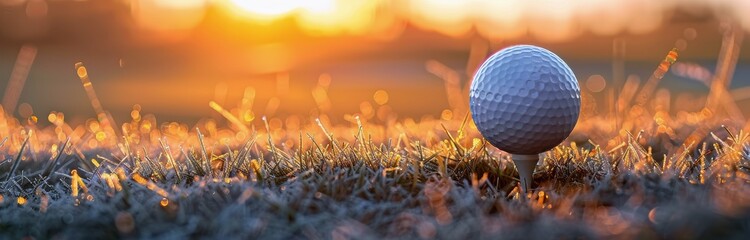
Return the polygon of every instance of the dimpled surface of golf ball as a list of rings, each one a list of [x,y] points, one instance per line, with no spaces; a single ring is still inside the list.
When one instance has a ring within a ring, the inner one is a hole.
[[[470,89],[470,106],[473,119],[479,131],[494,146],[509,153],[529,155],[538,154],[553,148],[567,138],[575,126],[580,112],[580,89],[576,78],[572,71],[563,60],[550,51],[540,47],[528,45],[518,45],[506,48],[494,54],[481,65],[474,77]]]

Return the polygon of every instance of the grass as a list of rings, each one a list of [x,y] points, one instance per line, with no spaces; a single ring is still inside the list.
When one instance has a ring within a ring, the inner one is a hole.
[[[190,134],[193,144],[170,145],[167,136],[158,142],[140,143],[153,149],[140,148],[128,141],[118,141],[110,146],[81,150],[69,142],[49,148],[50,141],[24,142],[7,145],[0,171],[2,200],[0,204],[0,237],[8,239],[31,237],[36,239],[117,238],[266,238],[275,239],[308,238],[312,239],[423,238],[471,239],[498,238],[508,239],[611,238],[670,239],[747,238],[750,234],[750,150],[747,132],[727,132],[728,138],[715,137],[715,144],[705,144],[697,150],[676,152],[657,162],[648,147],[638,143],[641,137],[629,135],[621,145],[608,151],[592,142],[562,145],[546,153],[535,174],[536,189],[526,195],[517,189],[517,174],[509,158],[483,141],[465,120],[456,128],[442,126],[432,139],[410,137],[394,126],[385,131],[401,137],[375,140],[363,124],[330,130],[318,121],[318,131],[308,128],[295,134],[256,131],[244,141],[222,141],[205,136],[200,131]],[[338,138],[347,131],[356,133],[348,137]]]
[[[120,126],[92,99],[99,117],[79,126],[69,126],[62,113],[52,112],[47,118],[52,125],[42,126],[34,115],[25,121],[7,117],[0,107],[0,220],[0,239],[154,239],[252,239],[256,238],[277,239],[602,239],[679,239],[750,238],[750,133],[730,129],[750,128],[744,118],[705,99],[703,108],[685,108],[671,116],[669,91],[657,91],[654,100],[649,98],[669,65],[675,57],[665,59],[641,90],[637,81],[625,85],[616,102],[621,112],[597,115],[597,102],[585,94],[581,119],[568,141],[544,154],[534,176],[535,189],[525,194],[519,191],[517,173],[508,155],[485,143],[468,117],[466,89],[460,87],[459,74],[433,60],[425,66],[445,81],[451,107],[442,112],[440,119],[398,119],[385,101],[362,102],[360,114],[343,116],[348,124],[333,124],[326,114],[331,102],[326,93],[329,82],[319,82],[312,94],[318,108],[313,110],[314,119],[296,116],[255,119],[253,107],[255,89],[248,87],[238,108],[225,109],[214,101],[208,105],[227,119],[226,128],[220,120],[205,119],[192,128],[183,123],[158,123],[153,115],[141,115],[139,106],[134,106],[130,120]],[[721,99],[723,90],[712,86],[710,95]],[[639,104],[631,104],[637,91]]]

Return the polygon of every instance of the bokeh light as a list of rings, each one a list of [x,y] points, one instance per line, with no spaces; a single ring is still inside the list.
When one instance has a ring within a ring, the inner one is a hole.
[[[606,81],[602,75],[594,74],[596,75],[592,75],[586,80],[585,84],[588,90],[592,92],[596,93],[600,92],[604,90],[606,86]]]
[[[389,97],[388,93],[386,91],[382,90],[379,90],[375,92],[373,96],[374,101],[379,105],[384,105],[388,103]]]

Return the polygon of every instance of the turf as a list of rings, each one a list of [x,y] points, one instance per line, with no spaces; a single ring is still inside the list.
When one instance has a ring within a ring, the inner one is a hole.
[[[85,238],[98,239],[190,238],[235,239],[261,238],[274,239],[366,239],[370,238],[421,239],[441,238],[452,239],[585,239],[616,238],[663,239],[750,238],[750,150],[747,133],[728,133],[726,138],[715,137],[714,144],[706,144],[693,151],[676,151],[658,161],[652,155],[653,150],[639,143],[642,137],[629,135],[619,146],[607,151],[595,143],[564,144],[546,153],[533,176],[537,187],[527,194],[520,193],[517,187],[517,174],[509,157],[478,138],[477,133],[463,127],[440,131],[430,138],[410,138],[405,130],[396,127],[367,129],[360,124],[329,131],[321,123],[316,135],[309,127],[296,134],[287,133],[267,134],[256,131],[244,141],[223,142],[195,132],[190,134],[194,144],[172,145],[164,141],[150,144],[150,151],[124,139],[111,146],[80,150],[73,143],[8,141],[0,168],[2,202],[0,206],[0,238],[71,239]],[[391,133],[400,137],[372,140],[373,131]],[[40,147],[52,145],[52,151],[39,151]],[[333,136],[346,132],[355,133],[346,137]]]

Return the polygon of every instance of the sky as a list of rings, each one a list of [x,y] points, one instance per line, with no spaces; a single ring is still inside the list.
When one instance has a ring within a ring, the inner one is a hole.
[[[598,99],[605,99],[609,88],[618,88],[615,78],[638,77],[645,81],[672,47],[680,47],[680,59],[658,87],[674,91],[673,97],[709,89],[701,82],[714,73],[725,35],[734,30],[739,48],[747,47],[750,17],[750,1],[646,0],[535,0],[531,1],[447,0],[368,1],[360,0],[280,0],[275,2],[255,0],[0,0],[0,94],[16,96],[14,115],[25,117],[20,110],[43,116],[52,111],[64,111],[71,120],[96,116],[74,66],[80,61],[85,65],[93,87],[104,108],[117,118],[126,118],[135,104],[167,121],[192,121],[215,114],[208,102],[214,101],[228,109],[238,105],[249,90],[255,92],[254,111],[272,114],[307,114],[319,105],[315,95],[316,88],[327,82],[326,91],[334,115],[361,111],[364,102],[375,105],[374,94],[379,91],[387,92],[390,107],[402,116],[438,115],[449,106],[445,80],[430,70],[430,66],[444,66],[456,75],[460,85],[465,86],[479,62],[493,52],[514,44],[534,44],[548,48],[567,61],[584,87],[593,86],[589,94]],[[740,50],[731,89],[741,89],[750,85],[750,52]],[[613,72],[617,48],[622,51],[623,73],[618,77]],[[586,81],[604,79],[603,89]],[[22,88],[10,88],[12,81],[23,81]]]

